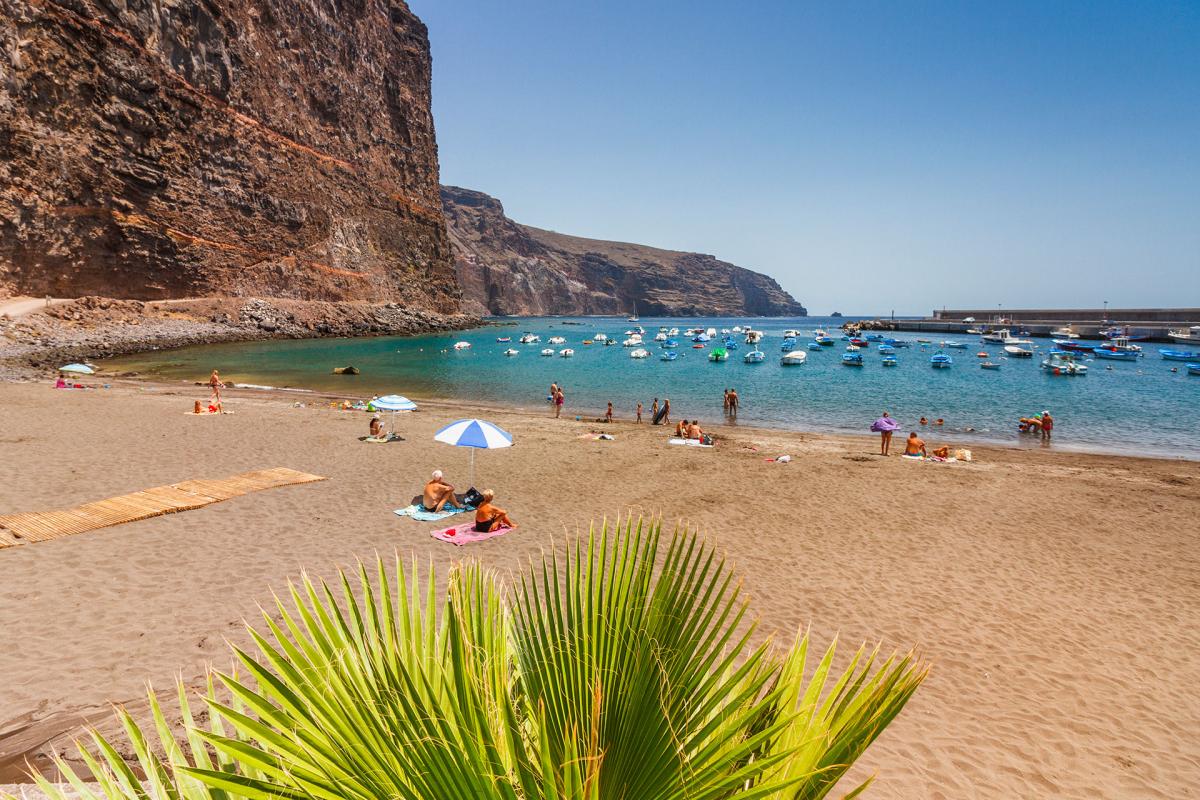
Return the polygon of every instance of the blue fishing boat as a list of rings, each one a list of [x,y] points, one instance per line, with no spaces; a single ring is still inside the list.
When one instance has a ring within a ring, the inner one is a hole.
[[[1097,346],[1093,351],[1093,355],[1097,358],[1112,360],[1135,361],[1142,356],[1141,351],[1119,349],[1106,346]]]
[[[949,356],[939,352],[930,357],[930,363],[933,368],[950,368],[953,364],[953,359]]]
[[[662,343],[662,348],[667,349],[673,349],[678,347],[678,342],[674,339],[669,339]]]
[[[765,353],[755,347],[755,349],[744,355],[744,362],[748,364],[753,364],[762,363],[765,358]]]
[[[1194,362],[1200,361],[1200,352],[1175,350],[1171,349],[1159,349],[1159,353],[1164,360],[1170,360]]]
[[[1188,363],[1186,367],[1188,374],[1191,375],[1200,376],[1200,363]]]
[[[878,347],[878,351],[883,354],[895,354],[895,347],[887,344],[880,344]]]
[[[875,333],[869,333],[864,336],[865,341],[883,342],[885,337],[881,334]]]
[[[841,362],[845,366],[860,367],[864,366],[863,356],[858,352],[842,354]]]
[[[909,340],[890,338],[884,339],[884,343],[893,347],[911,347],[912,342]]]
[[[893,367],[898,365],[898,359],[893,355],[885,355],[881,360],[882,366],[887,367]]]
[[[782,352],[790,352],[795,349],[797,342],[795,338],[788,337],[784,339],[781,344],[780,348]]]
[[[953,340],[946,340],[941,343],[944,347],[958,349],[967,349],[967,345]]]
[[[678,353],[672,350],[670,350],[663,353],[660,357],[660,361],[675,361],[678,357]]]
[[[813,351],[819,351],[822,349],[820,344],[814,341],[815,342],[810,342],[807,346],[808,350]]]

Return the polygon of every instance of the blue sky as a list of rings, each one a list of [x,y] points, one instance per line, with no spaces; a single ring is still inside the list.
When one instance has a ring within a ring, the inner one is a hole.
[[[567,233],[704,252],[771,275],[815,313],[927,313],[935,307],[1200,305],[1200,2],[828,2],[763,2],[409,0],[429,28],[434,60],[434,108],[443,181],[498,196],[516,221]]]

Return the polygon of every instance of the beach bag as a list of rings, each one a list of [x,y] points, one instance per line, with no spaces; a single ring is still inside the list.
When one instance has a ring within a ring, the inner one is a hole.
[[[482,495],[472,486],[463,496],[463,502],[469,507],[476,508],[484,501]]]

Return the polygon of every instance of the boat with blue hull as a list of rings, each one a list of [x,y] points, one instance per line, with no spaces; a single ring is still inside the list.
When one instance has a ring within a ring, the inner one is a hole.
[[[1186,369],[1189,375],[1200,376],[1200,363],[1190,363],[1186,365]]]
[[[1200,362],[1200,352],[1192,351],[1185,351],[1170,349],[1159,349],[1159,353],[1164,360],[1170,360],[1192,362]]]
[[[938,369],[950,368],[953,364],[953,360],[949,355],[939,352],[930,357],[930,363],[933,368]]]
[[[893,367],[898,365],[898,359],[893,355],[885,355],[881,360],[882,366],[887,367]]]
[[[844,354],[841,358],[841,363],[845,366],[860,367],[864,366],[864,361],[861,353],[856,352]]]
[[[661,361],[675,361],[678,357],[678,353],[672,350],[668,350],[661,355],[660,358]]]
[[[765,353],[764,353],[756,347],[755,349],[745,354],[743,358],[745,364],[757,364],[762,363],[765,359]]]

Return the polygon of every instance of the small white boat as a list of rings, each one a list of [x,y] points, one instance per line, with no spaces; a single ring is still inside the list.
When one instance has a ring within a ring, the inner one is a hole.
[[[1077,339],[1081,337],[1078,334],[1074,333],[1070,324],[1057,329],[1050,331],[1050,337],[1062,339]]]
[[[744,355],[744,362],[750,364],[762,363],[765,359],[765,353],[764,353],[756,348]]]
[[[610,338],[606,334],[602,333],[598,333],[593,336],[593,341],[600,342],[605,342]]]
[[[564,344],[566,340],[565,337],[559,336],[553,336],[548,339],[548,343],[553,345],[557,345]]]
[[[471,342],[461,341],[453,344],[453,349],[457,351],[461,351],[471,349]]]
[[[573,357],[575,353],[574,349],[568,348],[563,349],[559,351],[559,356],[566,358]]]
[[[669,337],[675,337],[679,335],[679,329],[676,327],[672,327],[668,332]]]
[[[1054,375],[1069,375],[1074,376],[1085,375],[1088,369],[1086,365],[1075,361],[1074,357],[1071,353],[1054,351],[1050,353],[1048,357],[1041,364],[1042,368]]]
[[[636,335],[626,339],[621,343],[625,347],[639,347],[644,344],[641,337]]]
[[[668,338],[666,332],[660,332],[654,337],[654,341],[659,342],[665,342]]]
[[[744,329],[740,326],[735,326],[730,330],[734,333],[742,333]]]
[[[754,330],[747,328],[745,331],[745,343],[750,344],[757,344],[762,341],[764,335],[763,332]]]
[[[1008,345],[1023,346],[1032,348],[1034,344],[1031,340],[1026,339],[1022,339],[1012,336],[1009,329],[1000,329],[982,335],[981,339],[985,342],[995,343],[1007,346]]]
[[[525,333],[520,337],[519,342],[523,344],[537,343],[540,342],[540,336],[530,333]]]
[[[856,352],[861,349],[858,345],[851,344],[846,347],[846,352]]]
[[[780,361],[781,365],[788,366],[803,365],[807,359],[807,355],[805,351],[801,350],[793,350],[782,355]]]
[[[628,320],[626,321],[635,322],[639,321],[639,318],[636,313],[626,319]]]
[[[714,327],[708,327],[705,332],[710,338],[717,336],[717,329]]]
[[[1200,326],[1192,326],[1186,329],[1169,330],[1168,335],[1172,340],[1179,343],[1200,344]]]
[[[553,348],[545,348],[540,351],[540,355],[544,357],[550,357],[554,356],[555,352]]]
[[[1032,349],[1015,345],[1006,345],[1004,348],[1005,352],[1010,356],[1018,358],[1027,358],[1032,357],[1033,353]]]
[[[519,355],[520,351],[514,348],[510,348],[505,350],[503,354],[506,356],[515,356]]]
[[[786,329],[783,333],[783,338],[799,338],[801,334],[799,330],[795,329]]]
[[[630,352],[630,357],[636,359],[643,359],[649,357],[649,352],[644,349],[640,348],[634,350]]]

